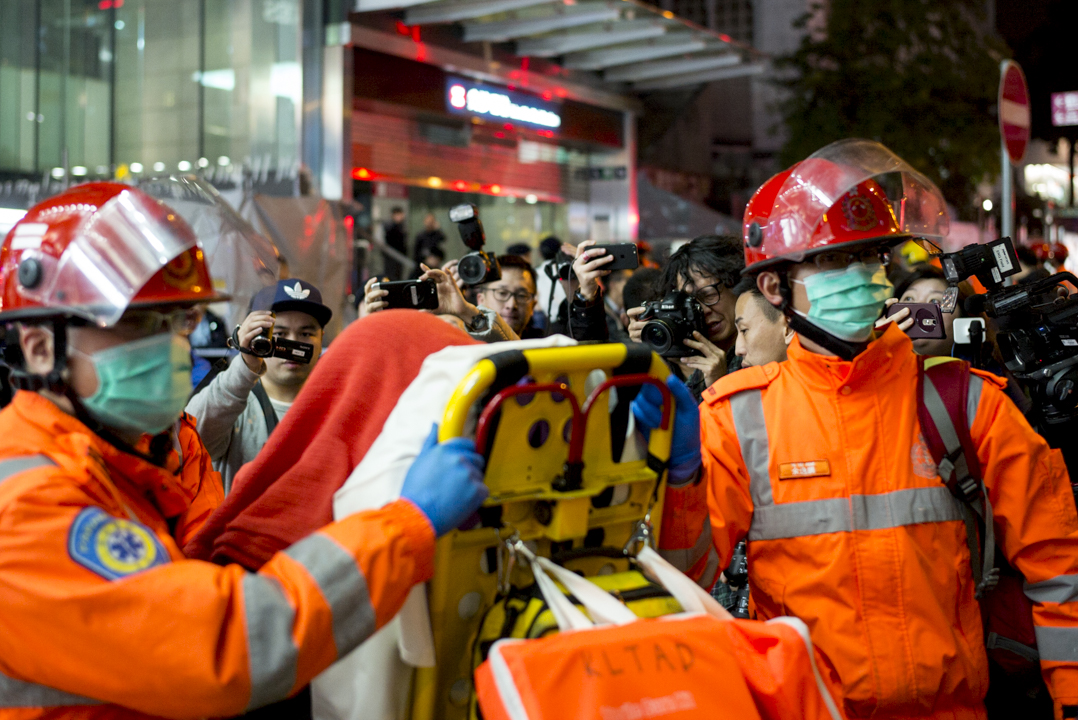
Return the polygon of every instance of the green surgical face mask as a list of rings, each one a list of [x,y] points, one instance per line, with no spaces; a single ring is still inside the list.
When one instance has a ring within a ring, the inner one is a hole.
[[[161,333],[91,354],[73,351],[87,358],[94,366],[98,380],[98,388],[92,396],[81,400],[90,415],[109,428],[129,432],[156,434],[165,430],[180,417],[191,391],[191,360],[187,344],[181,337],[168,333]]]
[[[887,300],[892,294],[893,286],[887,277],[886,268],[883,264],[866,265],[861,263],[856,263],[845,268],[820,272],[803,279],[793,281],[804,285],[811,305],[806,319],[832,335],[846,341],[863,342],[869,339],[874,325]]]

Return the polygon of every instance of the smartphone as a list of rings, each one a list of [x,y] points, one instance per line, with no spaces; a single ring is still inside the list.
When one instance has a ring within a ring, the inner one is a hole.
[[[596,246],[605,250],[606,254],[614,257],[613,261],[602,268],[610,271],[626,269],[633,270],[639,268],[639,261],[637,247],[634,243],[613,243]]]
[[[885,316],[890,317],[904,308],[908,308],[914,323],[906,332],[911,339],[943,339],[946,335],[941,305],[935,303],[895,303],[886,309]]]
[[[438,306],[437,288],[433,280],[406,280],[404,281],[384,281],[376,284],[375,287],[388,291],[388,295],[383,298],[389,308],[420,309],[435,310]]]

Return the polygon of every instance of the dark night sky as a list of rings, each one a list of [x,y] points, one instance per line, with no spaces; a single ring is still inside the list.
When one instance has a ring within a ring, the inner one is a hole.
[[[1033,136],[1048,140],[1055,139],[1066,133],[1078,134],[1078,127],[1053,129],[1050,114],[1050,94],[1054,92],[1078,90],[1078,0],[996,0],[996,27],[1013,52],[1013,57],[1022,66],[1030,86],[1032,105]]]

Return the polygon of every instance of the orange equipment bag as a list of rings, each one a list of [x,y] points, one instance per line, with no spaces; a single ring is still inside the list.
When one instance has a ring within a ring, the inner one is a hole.
[[[535,640],[506,639],[496,642],[475,677],[478,701],[485,720],[632,720],[655,717],[671,720],[715,718],[716,713],[741,720],[764,719],[842,720],[832,692],[818,672],[807,627],[797,618],[779,617],[767,623],[733,619],[716,601],[652,550],[646,547],[636,561],[672,593],[688,612],[654,619],[638,619],[623,605],[585,579],[542,558],[531,558],[536,580],[563,630],[559,634]],[[595,627],[544,574],[550,572],[583,604],[594,620],[608,624]]]

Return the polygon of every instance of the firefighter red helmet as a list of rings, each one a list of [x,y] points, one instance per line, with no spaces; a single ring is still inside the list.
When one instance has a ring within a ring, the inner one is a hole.
[[[1065,262],[1069,256],[1069,252],[1066,246],[1059,242],[1051,244],[1050,249],[1050,259],[1057,263],[1061,264]]]
[[[228,299],[215,293],[202,251],[190,226],[176,212],[137,189],[119,183],[99,182],[76,186],[35,206],[10,230],[0,250],[0,322],[39,317],[80,317],[104,327],[113,325],[127,308],[167,305],[192,305]]]
[[[895,244],[911,237],[940,240],[949,230],[945,201],[933,183],[884,146],[873,141],[853,139],[833,143],[767,181],[754,195],[746,209],[743,226],[747,272],[754,272],[781,262],[800,262],[824,249],[872,244]]]

